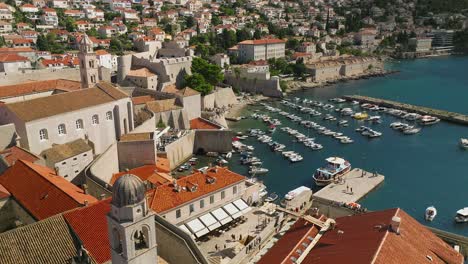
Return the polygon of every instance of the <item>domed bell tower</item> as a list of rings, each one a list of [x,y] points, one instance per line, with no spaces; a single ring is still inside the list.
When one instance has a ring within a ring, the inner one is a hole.
[[[85,33],[79,43],[79,52],[78,56],[80,63],[80,68],[81,88],[90,88],[95,86],[98,81],[99,76],[98,69],[98,63],[96,55],[93,50],[93,44],[89,38]]]
[[[111,206],[111,211],[107,214],[108,228],[108,232],[111,249],[112,261],[113,264],[129,263],[133,264],[148,263],[157,263],[156,227],[154,213],[148,209],[145,197],[145,193],[146,189],[144,183],[135,175],[127,174],[120,177],[114,184]]]

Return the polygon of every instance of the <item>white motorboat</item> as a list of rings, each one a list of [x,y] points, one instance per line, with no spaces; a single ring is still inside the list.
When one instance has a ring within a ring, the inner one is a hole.
[[[338,123],[338,125],[343,126],[347,125],[348,123],[348,121],[346,120],[340,120]]]
[[[272,194],[269,194],[267,198],[266,197],[265,202],[270,202],[270,203],[275,201],[277,200],[279,196],[275,193],[270,193]]]
[[[457,213],[455,217],[455,222],[460,223],[468,223],[468,206],[457,211]]]
[[[402,134],[411,135],[416,134],[420,132],[421,130],[421,128],[413,127],[407,127],[409,128],[405,128],[402,132],[404,133]]]
[[[291,155],[289,158],[290,161],[294,163],[294,162],[298,162],[303,160],[303,157],[302,156],[298,154],[293,154],[295,155]]]
[[[460,141],[460,146],[465,149],[468,149],[468,139],[464,138],[461,138]]]
[[[354,142],[352,139],[348,138],[344,138],[340,140],[340,143],[345,144],[350,144]]]
[[[254,175],[265,174],[269,172],[269,170],[265,168],[261,168],[253,166],[252,166],[249,171],[250,176],[251,175]]]
[[[440,119],[435,117],[426,115],[427,116],[422,116],[419,120],[419,122],[423,125],[430,125],[435,124],[441,121],[440,120]]]
[[[426,221],[433,221],[433,220],[436,216],[437,215],[437,211],[435,207],[433,206],[428,206],[430,207],[426,208],[425,213],[425,217]]]

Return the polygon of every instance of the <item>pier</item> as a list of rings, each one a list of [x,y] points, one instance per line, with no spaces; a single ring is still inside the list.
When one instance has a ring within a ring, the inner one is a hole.
[[[382,175],[364,171],[358,168],[355,168],[348,173],[342,176],[343,181],[336,183],[332,183],[326,186],[314,194],[313,193],[313,197],[318,199],[336,202],[349,203],[357,202],[360,200],[373,190],[379,186],[383,182],[385,177]]]
[[[385,107],[395,108],[396,109],[403,110],[420,114],[425,115],[430,115],[441,119],[442,120],[463,125],[468,125],[468,115],[465,115],[458,113],[435,109],[427,107],[419,106],[403,103],[382,99],[370,97],[354,95],[349,96],[343,96],[344,99],[351,101],[356,101],[373,104]]]

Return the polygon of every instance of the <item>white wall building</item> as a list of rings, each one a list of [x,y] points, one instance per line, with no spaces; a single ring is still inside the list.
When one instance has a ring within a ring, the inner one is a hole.
[[[271,58],[285,58],[285,45],[286,41],[279,39],[261,39],[259,40],[248,40],[238,43],[238,57],[241,62],[246,62],[254,60],[267,60]]]
[[[110,83],[101,82],[96,87],[79,90],[10,104],[5,104],[0,107],[0,124],[14,123],[20,138],[21,146],[35,153],[40,153],[56,144],[64,144],[80,138],[88,139],[96,154],[102,153],[122,135],[127,133],[133,129],[132,102],[128,96]]]

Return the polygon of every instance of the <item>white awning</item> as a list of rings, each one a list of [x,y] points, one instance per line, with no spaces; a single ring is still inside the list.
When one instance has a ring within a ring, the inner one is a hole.
[[[206,214],[200,217],[199,218],[204,225],[211,231],[221,226],[221,224],[209,213]]]
[[[194,236],[188,228],[184,225],[180,225],[179,228],[183,231],[188,234],[193,238],[194,238]]]
[[[241,211],[242,211],[243,214],[245,214],[250,211],[251,211],[251,207],[248,206],[246,202],[241,199],[239,199],[233,202],[233,204]]]
[[[242,214],[238,208],[236,207],[231,203],[227,204],[222,207],[235,219],[241,216]]]
[[[226,211],[221,208],[219,208],[211,212],[214,217],[223,225],[227,223],[228,223],[233,220],[226,212]]]
[[[209,231],[198,218],[195,219],[185,224],[191,231],[193,233],[198,237],[203,236],[203,235],[208,233]]]

